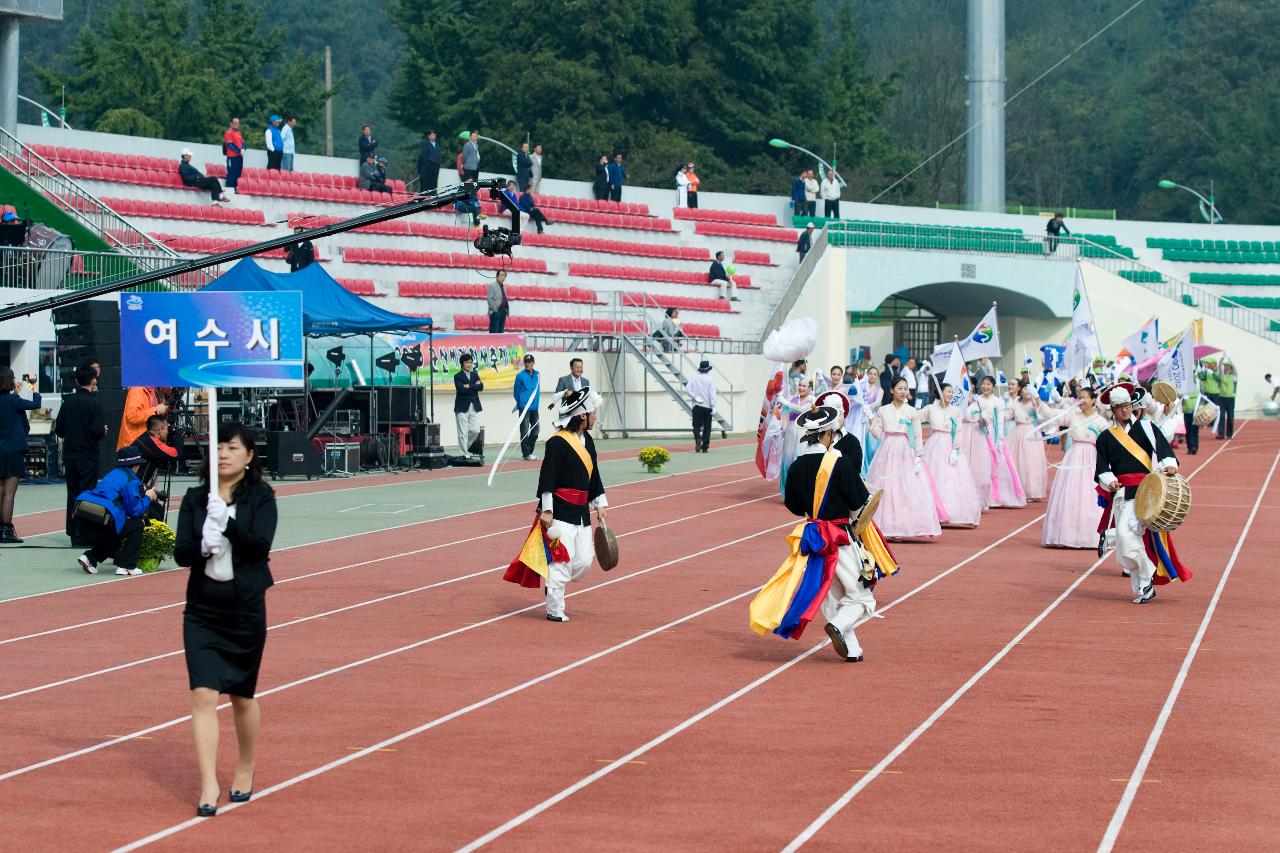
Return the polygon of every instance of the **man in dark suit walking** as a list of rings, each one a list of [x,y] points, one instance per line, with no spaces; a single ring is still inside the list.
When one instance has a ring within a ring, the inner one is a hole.
[[[437,188],[440,168],[442,163],[442,153],[438,144],[436,131],[432,130],[428,132],[425,140],[423,141],[417,163],[419,178],[419,190],[425,192],[434,192]]]
[[[573,358],[570,362],[570,373],[559,378],[554,392],[561,398],[566,398],[574,392],[589,387],[589,381],[583,374],[584,366],[581,358]]]
[[[460,451],[464,459],[472,456],[470,449],[480,432],[479,414],[482,410],[479,394],[483,389],[484,385],[474,367],[474,358],[469,354],[463,354],[459,361],[461,369],[454,376],[456,393],[454,407]]]
[[[54,429],[55,434],[63,440],[63,466],[67,493],[66,532],[75,547],[86,545],[79,534],[74,517],[74,506],[77,496],[84,491],[94,488],[98,480],[99,446],[108,429],[104,412],[96,391],[98,373],[92,366],[84,365],[76,370],[77,391],[64,397]]]

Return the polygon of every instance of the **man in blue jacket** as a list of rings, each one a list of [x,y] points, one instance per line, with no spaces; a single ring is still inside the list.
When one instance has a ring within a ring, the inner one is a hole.
[[[143,539],[144,519],[157,497],[155,489],[146,489],[136,474],[146,461],[140,451],[132,444],[118,450],[116,467],[99,481],[95,487],[80,494],[77,498],[76,518],[80,536],[91,548],[76,559],[85,573],[96,574],[101,561],[112,559],[116,566],[115,574],[123,576],[139,575],[143,572],[137,567]]]
[[[534,452],[539,433],[539,415],[538,410],[539,402],[540,374],[535,368],[535,357],[527,353],[523,359],[524,369],[516,375],[514,386],[515,407],[512,411],[525,413],[520,425],[522,458],[527,461],[535,461],[537,458]]]
[[[793,216],[802,216],[806,214],[807,206],[805,188],[805,179],[806,171],[803,169],[793,181],[791,188],[791,196],[793,211]]]
[[[271,115],[264,133],[264,141],[267,154],[267,170],[281,171],[284,153],[284,140],[280,128],[282,120],[279,115]]]
[[[626,172],[623,162],[623,154],[615,153],[613,162],[609,163],[607,169],[610,199],[616,202],[621,201],[622,191],[626,177]]]

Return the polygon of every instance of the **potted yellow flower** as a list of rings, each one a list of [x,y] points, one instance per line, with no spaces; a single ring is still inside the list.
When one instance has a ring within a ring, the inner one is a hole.
[[[160,564],[164,558],[173,554],[176,541],[176,534],[173,528],[163,521],[155,519],[148,519],[145,524],[143,538],[138,567],[145,572],[153,572],[158,570]]]
[[[664,448],[658,447],[648,447],[641,450],[638,457],[649,473],[660,473],[663,464],[670,460],[670,454]]]

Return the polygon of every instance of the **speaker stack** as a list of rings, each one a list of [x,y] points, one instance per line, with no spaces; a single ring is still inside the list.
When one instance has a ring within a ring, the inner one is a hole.
[[[106,471],[113,467],[126,393],[122,386],[121,367],[121,350],[118,303],[114,300],[90,300],[52,310],[52,319],[54,324],[62,393],[73,393],[76,388],[75,370],[95,360],[101,367],[98,382],[98,395],[106,421],[107,433],[101,443],[100,470]]]

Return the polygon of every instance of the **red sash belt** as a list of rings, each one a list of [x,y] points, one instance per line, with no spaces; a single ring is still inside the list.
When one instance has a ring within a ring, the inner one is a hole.
[[[575,506],[585,506],[588,502],[588,492],[584,490],[568,488],[558,488],[554,490],[553,495]]]
[[[1096,532],[1102,533],[1108,529],[1110,525],[1114,493],[1098,485],[1096,489],[1099,496],[1098,502],[1102,509],[1102,515]],[[1147,475],[1146,473],[1132,473],[1117,475],[1117,481],[1120,488],[1137,487]]]

